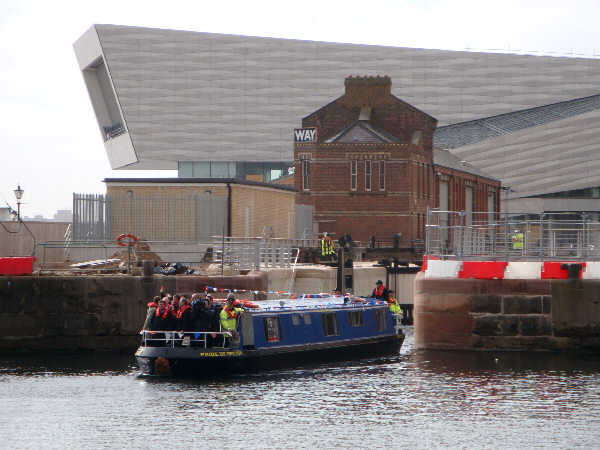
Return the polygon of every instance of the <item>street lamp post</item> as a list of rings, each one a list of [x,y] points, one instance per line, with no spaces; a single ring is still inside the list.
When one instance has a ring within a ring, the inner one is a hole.
[[[17,200],[17,221],[20,221],[20,211],[21,199],[24,192],[24,190],[20,188],[20,184],[19,183],[17,189],[14,190],[14,194]]]
[[[20,211],[21,199],[24,193],[24,191],[18,183],[18,188],[13,191],[17,201],[17,222],[25,227],[25,228],[31,236],[33,240],[32,257],[35,257],[36,241],[35,237],[25,222],[23,222],[20,216]]]

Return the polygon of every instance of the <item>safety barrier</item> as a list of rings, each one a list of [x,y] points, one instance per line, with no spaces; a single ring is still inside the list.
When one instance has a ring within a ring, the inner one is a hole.
[[[498,261],[473,261],[439,260],[426,258],[428,262],[422,267],[425,277],[442,278],[483,279],[490,280],[503,279],[600,279],[600,262],[551,261],[540,262],[536,261],[526,262]]]
[[[505,268],[508,264],[507,262],[489,261],[480,262],[470,261],[464,261],[462,264],[462,269],[458,273],[458,278],[496,279],[504,279],[504,272]]]
[[[582,279],[600,279],[600,262],[587,262],[584,268],[583,267]]]
[[[37,259],[34,257],[0,257],[0,275],[5,275],[9,276],[18,275],[31,275],[33,271],[33,262]]]
[[[600,212],[568,213],[564,212],[542,213],[523,212],[519,213],[476,212],[429,210],[426,228],[426,254],[444,259],[469,260],[538,261],[582,261],[593,260],[600,261]]]

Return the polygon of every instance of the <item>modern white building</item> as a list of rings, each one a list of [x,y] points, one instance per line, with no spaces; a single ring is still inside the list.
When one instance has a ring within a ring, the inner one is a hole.
[[[600,184],[600,163],[596,163],[600,136],[595,127],[600,116],[600,59],[592,59],[404,48],[253,37],[108,25],[93,25],[74,43],[75,53],[88,90],[112,169],[178,169],[179,177],[232,177],[269,181],[285,173],[293,159],[293,131],[306,115],[343,94],[343,79],[349,75],[388,75],[393,80],[392,93],[439,120],[435,146],[450,150],[511,187],[510,197],[556,196],[574,199],[579,191],[594,201],[580,207],[571,201],[566,209],[595,205]],[[550,122],[534,114],[535,108],[562,105],[536,111],[542,114],[555,114]],[[496,123],[493,117],[510,119],[511,126]],[[523,203],[523,207],[546,208],[540,201],[534,205]],[[568,113],[569,102],[576,105],[577,113]]]

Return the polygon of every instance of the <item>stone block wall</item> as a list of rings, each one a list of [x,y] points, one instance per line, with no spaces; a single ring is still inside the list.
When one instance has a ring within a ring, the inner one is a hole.
[[[474,348],[508,349],[523,348],[537,348],[544,342],[547,347],[550,342],[546,342],[552,334],[551,297],[539,295],[530,296],[526,294],[516,295],[490,295],[469,295],[470,310],[475,322],[471,343]]]
[[[0,351],[45,350],[110,350],[121,349],[134,350],[139,344],[139,332],[146,318],[148,302],[164,288],[165,292],[188,294],[205,291],[206,286],[228,289],[263,290],[267,289],[267,275],[259,272],[252,272],[244,276],[214,277],[180,276],[155,276],[149,279],[130,276],[78,276],[60,277],[56,276],[40,277],[33,276],[11,277],[0,277]],[[226,297],[226,291],[215,296]]]
[[[414,309],[415,347],[426,349],[497,350],[583,350],[600,351],[600,282],[594,280],[491,280],[436,278],[427,278],[420,272],[415,281],[415,305]]]

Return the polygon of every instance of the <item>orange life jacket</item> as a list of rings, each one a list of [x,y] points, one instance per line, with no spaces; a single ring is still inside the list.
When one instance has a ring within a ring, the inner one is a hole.
[[[187,305],[182,308],[179,308],[176,314],[176,318],[179,319],[181,319],[182,315],[187,309],[191,309],[191,306]]]
[[[381,287],[377,287],[374,291],[376,296],[381,296],[383,294],[385,287],[384,285],[381,285]]]
[[[167,318],[170,311],[170,308],[165,306],[164,311],[161,315],[160,310],[157,306],[156,313],[156,317],[161,317],[164,319],[166,319]]]

